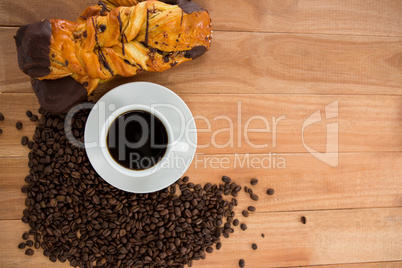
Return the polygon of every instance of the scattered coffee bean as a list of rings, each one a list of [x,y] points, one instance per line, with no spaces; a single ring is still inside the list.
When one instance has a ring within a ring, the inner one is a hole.
[[[219,250],[220,250],[222,246],[221,242],[218,242],[216,245],[216,249]]]
[[[5,118],[3,114],[1,112],[0,114],[0,121],[4,121]]]
[[[254,194],[250,194],[250,198],[255,201],[258,201],[259,199],[258,195]]]
[[[263,233],[260,235],[264,238],[265,238],[265,234]]]
[[[22,123],[18,121],[15,126],[16,126],[17,131],[18,130],[21,130],[23,126],[23,124]]]
[[[25,185],[21,188],[21,192],[26,194],[28,191],[28,187],[29,186]],[[29,238],[29,234],[28,236],[27,240]]]
[[[222,181],[226,183],[230,183],[231,181],[231,179],[227,176],[223,176],[222,179]]]
[[[1,130],[3,129],[0,129],[0,133],[1,135],[3,131]]]
[[[26,246],[26,244],[24,243],[20,243],[18,246],[19,249],[24,249]]]
[[[32,149],[34,144],[34,142],[30,141],[29,140],[27,145],[29,149]]]
[[[251,178],[250,184],[254,186],[254,185],[258,184],[258,179],[254,178],[252,180]]]
[[[26,255],[30,255],[30,256],[34,255],[34,251],[31,249],[27,249],[25,252]]]
[[[33,114],[31,114],[33,113],[29,110],[26,111],[26,116],[30,118]]]
[[[306,217],[304,216],[301,217],[301,222],[304,224],[306,224]]]
[[[38,113],[42,115],[45,114],[46,110],[44,108],[40,107],[38,110]]]
[[[255,210],[257,209],[253,206],[249,206],[248,209],[248,211],[253,212],[257,211]]]
[[[23,136],[21,140],[21,145],[26,146],[27,145],[29,140],[28,141],[28,137],[24,136]]]
[[[40,247],[40,242],[38,241],[36,241],[34,245],[35,249],[39,249]]]
[[[247,194],[248,193],[248,189],[250,189],[246,186],[244,186],[244,190]]]
[[[28,240],[26,243],[26,244],[28,247],[32,247],[34,243],[33,242],[32,240]]]
[[[243,223],[240,225],[241,230],[245,231],[247,229],[247,225]]]
[[[239,267],[243,268],[244,266],[245,268],[245,261],[242,259],[240,259],[239,262]]]
[[[22,236],[23,241],[24,240],[28,240],[29,239],[29,235],[26,231]]]
[[[242,214],[244,217],[248,217],[249,216],[249,212],[247,210],[243,210],[242,213]]]
[[[257,248],[257,244],[253,243],[252,245],[252,249],[255,250],[257,250],[258,246]]]
[[[271,188],[267,190],[267,194],[269,195],[273,195],[275,193],[274,189]]]
[[[207,253],[213,253],[213,248],[211,247],[207,247],[206,250]]]
[[[38,116],[34,115],[33,114],[30,118],[30,121],[34,122],[38,121]]]

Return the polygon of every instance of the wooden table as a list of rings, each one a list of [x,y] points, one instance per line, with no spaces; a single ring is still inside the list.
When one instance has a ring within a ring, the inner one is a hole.
[[[209,255],[205,261],[196,262],[194,267],[237,267],[239,258],[244,258],[248,267],[287,267],[291,266],[348,267],[402,267],[402,0],[353,0],[196,0],[209,10],[213,21],[213,44],[211,50],[201,58],[163,73],[148,73],[128,79],[119,79],[104,85],[97,92],[98,97],[116,85],[132,81],[152,81],[170,88],[183,98],[197,118],[199,146],[196,158],[187,174],[196,182],[219,182],[221,175],[228,175],[244,186],[253,176],[259,179],[258,187],[254,187],[260,198],[259,202],[251,201],[243,192],[239,197],[240,204],[237,213],[254,202],[258,212],[245,220],[250,228],[245,232],[236,231],[234,235],[224,241],[222,250]],[[25,115],[26,110],[37,110],[38,104],[27,77],[18,69],[16,49],[13,38],[18,26],[45,18],[61,18],[74,20],[87,5],[95,4],[95,0],[75,1],[3,0],[0,6],[0,111],[7,117],[0,125],[3,132],[0,136],[0,267],[68,267],[68,264],[53,264],[38,252],[32,257],[25,256],[17,247],[23,233],[28,227],[20,221],[24,207],[24,196],[20,191],[27,173],[27,148],[20,145],[21,136],[26,135],[31,137],[35,126]],[[19,119],[25,124],[21,131],[16,131],[15,124]],[[321,120],[313,123],[311,115],[321,113]],[[265,192],[269,188],[275,189],[275,194],[269,197]],[[258,132],[243,133],[245,128],[262,130]],[[258,243],[258,250],[254,251],[250,247],[253,242]],[[302,215],[307,218],[306,225],[300,222]],[[209,130],[204,118],[211,122]]]

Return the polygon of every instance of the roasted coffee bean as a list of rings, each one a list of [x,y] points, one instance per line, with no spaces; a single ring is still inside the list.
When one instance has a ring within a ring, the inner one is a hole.
[[[26,114],[27,117],[31,117],[33,115],[31,111],[29,109],[28,111],[27,109]]]
[[[264,233],[263,232],[261,235],[264,239],[265,237]]]
[[[19,249],[24,249],[26,246],[26,244],[24,243],[20,243],[18,246]]]
[[[250,182],[250,184],[254,186],[254,185],[258,184],[258,179],[254,178],[252,178]]]
[[[1,128],[0,129],[0,134],[2,134],[2,132],[3,132]]]
[[[34,251],[31,249],[27,249],[25,252],[26,255],[30,255],[30,256],[34,255]]]
[[[30,118],[30,121],[34,122],[38,121],[38,116],[34,115],[33,114]]]
[[[255,201],[258,201],[259,199],[258,195],[254,194],[250,194],[250,198]]]
[[[249,212],[247,210],[243,210],[242,213],[242,214],[244,217],[248,217],[249,216]]]
[[[243,223],[240,225],[241,230],[245,231],[247,229],[247,225]]]
[[[29,238],[29,233],[25,232],[22,236],[23,241],[24,240],[28,240]]]
[[[233,221],[233,226],[238,226],[239,225],[239,221],[240,220],[236,219]]]
[[[3,114],[1,112],[0,114],[0,121],[4,121],[5,118]]]
[[[243,268],[244,266],[245,268],[245,261],[242,259],[240,259],[239,262],[239,267]]]
[[[222,245],[219,241],[216,245],[216,249],[219,250],[221,249]]]
[[[24,136],[23,136],[21,140],[21,145],[26,146],[27,145],[29,140],[28,141],[28,137]]]
[[[49,258],[50,261],[52,262],[56,262],[57,261],[57,257],[55,255],[51,255]],[[86,260],[87,261],[88,261],[87,257]],[[84,257],[83,259],[85,260]]]
[[[45,115],[46,110],[44,108],[40,107],[38,110],[38,113],[43,115],[44,113]]]
[[[307,221],[305,216],[302,216],[301,218],[301,222],[304,224],[306,224],[306,220]]]
[[[32,240],[28,240],[26,243],[26,244],[28,247],[32,247],[34,243],[33,242]]]
[[[230,183],[231,181],[231,179],[227,176],[223,176],[222,179],[222,181],[226,183]]]
[[[248,193],[248,189],[250,189],[246,186],[244,186],[244,190],[247,194]]]
[[[257,209],[253,206],[249,206],[248,209],[248,211],[253,212],[257,211],[255,210]]]
[[[267,190],[267,194],[269,195],[273,195],[275,193],[274,189],[271,188]]]
[[[207,253],[213,253],[213,248],[211,247],[207,247],[206,250]]]
[[[34,142],[30,141],[29,140],[27,145],[29,149],[32,149],[34,144]]]
[[[21,192],[23,193],[27,193],[28,191],[28,187],[29,186],[25,185],[21,188]]]
[[[253,243],[252,246],[252,248],[253,250],[257,250],[258,248],[257,244]]]
[[[18,121],[15,126],[16,126],[17,131],[18,130],[21,130],[23,126],[23,124],[22,123]]]
[[[38,241],[36,241],[34,245],[35,249],[39,249],[40,247],[40,242]]]

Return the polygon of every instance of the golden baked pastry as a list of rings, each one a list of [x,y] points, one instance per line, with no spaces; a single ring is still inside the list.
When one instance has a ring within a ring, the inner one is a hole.
[[[56,112],[64,112],[74,104],[84,98],[84,88],[87,95],[95,90],[99,83],[107,81],[118,75],[126,77],[135,75],[145,70],[157,72],[163,71],[182,63],[199,57],[210,48],[211,38],[211,22],[208,12],[193,2],[186,0],[139,1],[135,0],[107,0],[86,9],[76,22],[72,22],[64,20],[46,20],[36,23],[23,26],[19,29],[15,38],[18,50],[19,64],[20,68],[34,79],[33,86],[41,104],[46,109]],[[77,89],[72,88],[75,83],[70,78],[78,82]],[[62,83],[68,84],[69,88],[65,89]],[[56,79],[60,81],[48,82]],[[68,93],[69,99],[65,99]],[[56,106],[55,102],[60,101]]]

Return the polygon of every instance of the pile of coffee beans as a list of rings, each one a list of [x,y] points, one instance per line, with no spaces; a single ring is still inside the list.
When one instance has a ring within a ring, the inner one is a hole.
[[[69,262],[74,267],[181,267],[187,265],[191,266],[193,261],[206,258],[206,253],[213,253],[215,244],[218,251],[221,247],[220,236],[228,237],[235,230],[230,226],[239,224],[232,209],[237,205],[236,197],[241,188],[224,175],[222,179],[225,184],[217,185],[207,184],[203,186],[191,183],[188,177],[184,177],[168,188],[152,194],[134,194],[122,191],[110,185],[97,175],[89,162],[84,149],[77,147],[69,142],[67,137],[72,134],[78,141],[83,142],[85,124],[89,111],[82,111],[74,116],[72,130],[65,134],[64,125],[65,117],[61,115],[54,115],[41,110],[42,114],[30,145],[29,162],[30,173],[25,179],[27,184],[20,190],[27,195],[25,203],[27,207],[23,212],[22,221],[29,224],[31,230],[23,235],[24,242],[18,245],[28,255],[34,255],[33,248],[43,248],[43,254],[51,261]],[[224,195],[232,195],[232,201],[225,200]],[[242,223],[241,227],[244,231],[248,227]]]

